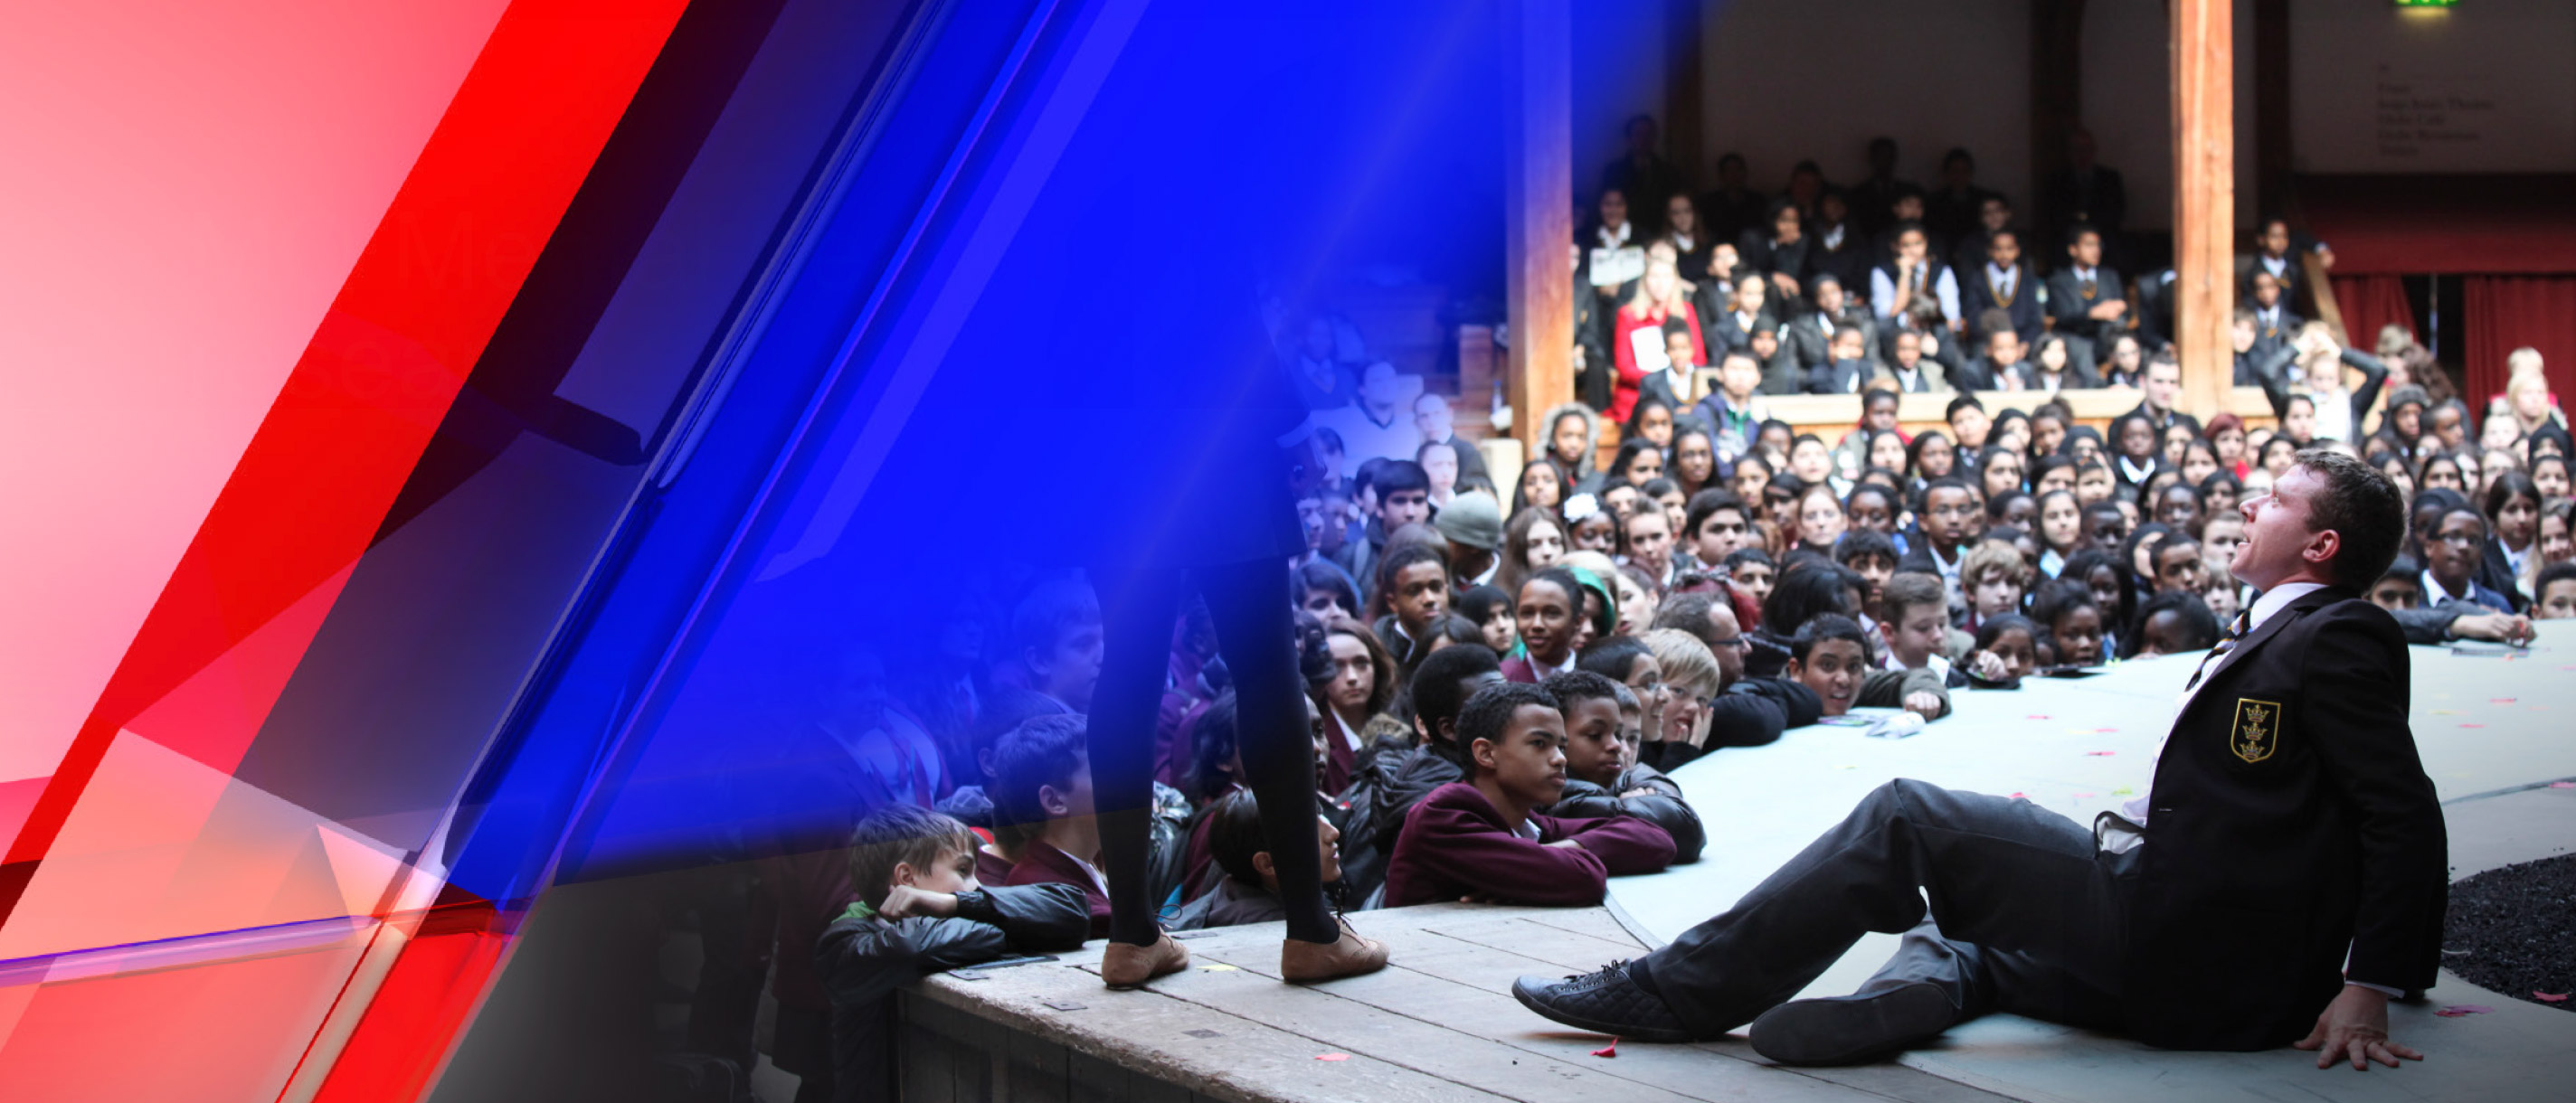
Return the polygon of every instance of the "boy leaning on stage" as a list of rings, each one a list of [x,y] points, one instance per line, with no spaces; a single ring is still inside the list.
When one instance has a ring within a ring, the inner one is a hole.
[[[834,1100],[853,1101],[895,1098],[897,1088],[891,1047],[894,1021],[889,997],[898,985],[925,975],[1020,954],[1080,948],[1091,924],[1083,892],[1073,885],[1047,883],[1010,887],[981,887],[974,876],[977,839],[963,824],[947,815],[910,805],[890,805],[871,814],[855,831],[849,854],[851,884],[860,899],[825,929],[814,955],[821,982],[833,1005]]]
[[[1561,820],[1531,812],[1559,800],[1566,784],[1565,721],[1559,700],[1539,685],[1503,682],[1478,690],[1462,709],[1456,730],[1472,771],[1470,779],[1437,788],[1409,813],[1389,863],[1384,902],[1389,907],[1468,898],[1504,903],[1571,906],[1599,905],[1609,876],[1657,872],[1670,863],[1676,850],[1665,829],[1631,815]]]

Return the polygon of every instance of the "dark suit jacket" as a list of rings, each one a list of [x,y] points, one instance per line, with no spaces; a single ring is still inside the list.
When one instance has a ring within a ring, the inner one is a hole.
[[[1739,324],[1735,310],[1725,300],[1721,299],[1711,305],[1715,312],[1703,308],[1700,312],[1704,336],[1713,360],[1720,349],[1729,350],[1750,347],[1753,330]],[[1770,325],[1776,330],[1778,326],[1777,318],[1767,306],[1756,318],[1754,326]],[[1784,350],[1789,342],[1783,341]]]
[[[1665,371],[1660,370],[1646,374],[1639,384],[1639,397],[1641,401],[1647,398],[1659,399],[1672,409],[1676,416],[1686,416],[1690,408],[1674,392]],[[1462,463],[1461,473],[1464,477],[1464,468]]]
[[[2216,665],[2179,715],[2157,764],[2132,906],[2123,987],[2130,1034],[2154,1046],[2260,1050],[2304,1037],[2347,978],[2412,991],[2434,984],[2447,896],[2447,847],[2443,814],[2408,727],[2409,661],[2399,624],[2351,589],[2331,587],[2301,597],[2266,622]]]
[[[1857,394],[1876,371],[1874,364],[1864,360],[1845,360],[1817,366],[1808,372],[1805,387],[1809,394]]]
[[[2282,302],[2286,308],[2301,301],[2296,297],[2305,278],[2299,246],[2294,239],[2292,251],[2287,257],[2283,272],[2278,275],[2282,290]],[[2236,284],[2239,296],[2250,296],[2252,290],[2251,279],[2257,268],[2257,256],[2253,254],[2241,254],[2236,258],[2235,269]]]
[[[2286,397],[2288,382],[2286,371],[2295,359],[2295,351],[2280,343],[2267,344],[2259,341],[2254,347],[2234,358],[2233,380],[2236,386],[2262,386],[2269,392],[2278,388]]]
[[[2043,312],[2039,302],[2040,280],[2032,274],[2027,264],[2021,265],[2009,303],[2001,301],[1988,285],[1987,265],[1981,256],[1973,265],[1953,267],[1953,271],[1960,287],[1961,308],[1966,321],[1973,328],[1986,310],[2002,309],[2011,317],[2014,329],[2025,343],[2036,341],[2042,332]]]
[[[2272,344],[2285,345],[2297,335],[2305,320],[2286,307],[2286,296],[2283,305],[2270,327],[2263,325],[2258,313],[2256,333],[2257,345]],[[2244,304],[2244,309],[2255,312],[2258,308],[2249,301]]]
[[[1827,250],[1821,235],[1811,230],[1804,240],[1808,242],[1804,273],[1800,274],[1802,282],[1811,280],[1815,274],[1830,273],[1839,281],[1847,296],[1866,301],[1868,294],[1869,272],[1877,257],[1871,250],[1871,235],[1855,224],[1846,222],[1839,248]]]
[[[1980,391],[1996,389],[2000,385],[1997,370],[1988,357],[1979,356],[1950,371],[1948,377],[1956,390]]]
[[[2089,298],[2085,297],[2071,265],[2051,274],[2046,281],[2048,295],[2047,314],[2054,323],[2054,330],[2073,339],[2089,339],[2103,346],[2124,327],[2124,320],[2099,320],[2088,317],[2088,312],[2100,303],[2123,298],[2125,287],[2118,272],[2106,266],[2096,267],[2095,294]]]

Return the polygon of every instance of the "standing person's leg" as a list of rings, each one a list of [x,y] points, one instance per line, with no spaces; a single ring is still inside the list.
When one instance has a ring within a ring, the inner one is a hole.
[[[1151,900],[1149,880],[1153,734],[1168,663],[1172,627],[1181,591],[1179,571],[1141,567],[1115,573],[1093,572],[1102,607],[1104,639],[1101,670],[1087,724],[1087,738],[1104,872],[1112,908],[1110,941],[1141,947],[1156,945],[1160,934],[1156,919],[1160,901]]]
[[[1560,1021],[1649,1040],[1715,1037],[1797,994],[1870,930],[1901,934],[1926,917],[1925,891],[1944,935],[1994,949],[2015,950],[2088,971],[2115,970],[2122,912],[2112,867],[2097,861],[2092,835],[2071,821],[2024,802],[1897,780],[1871,793],[1851,814],[1727,910],[1644,959],[1564,985],[1527,977],[1515,989],[1526,1005]],[[2087,978],[2116,991],[2117,977]]]
[[[1287,572],[1281,561],[1266,559],[1195,571],[1237,693],[1238,754],[1256,798],[1286,913],[1287,933],[1281,960],[1281,979],[1296,982],[1317,981],[1368,973],[1383,967],[1387,954],[1383,944],[1361,937],[1328,910],[1322,888],[1314,746],[1298,663]]]
[[[1318,815],[1315,759],[1297,657],[1286,570],[1273,561],[1256,562],[1195,570],[1237,698],[1237,746],[1249,785],[1254,791],[1286,912],[1288,937],[1310,942],[1333,943],[1340,936],[1322,888],[1319,850],[1311,844]]]

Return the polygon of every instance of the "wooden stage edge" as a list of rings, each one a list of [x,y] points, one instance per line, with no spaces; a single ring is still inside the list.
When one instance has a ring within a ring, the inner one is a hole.
[[[1640,952],[1639,941],[1605,908],[1555,909],[1448,904],[1359,914],[1353,920],[1365,934],[1389,942],[1393,961],[1382,973],[1307,987],[1276,980],[1282,925],[1267,924],[1195,933],[1185,939],[1193,967],[1135,992],[1110,991],[1096,977],[1101,942],[1055,962],[934,976],[901,992],[904,1103],[1008,1101],[1183,1103],[1513,1100],[1529,1103],[1675,1103],[1703,1100],[1897,1100],[1949,1103],[2005,1098],[1897,1064],[1797,1071],[1763,1063],[1739,1037],[1683,1047],[1621,1042],[1612,1056],[1596,1056],[1607,1038],[1558,1026],[1523,1009],[1508,991],[1518,974],[1573,975]]]

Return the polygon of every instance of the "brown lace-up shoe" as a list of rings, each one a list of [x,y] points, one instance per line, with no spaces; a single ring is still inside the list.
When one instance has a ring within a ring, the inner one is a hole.
[[[1137,988],[1154,978],[1179,971],[1189,964],[1189,953],[1166,933],[1158,933],[1157,941],[1152,946],[1141,946],[1113,941],[1108,944],[1100,964],[1100,975],[1108,987],[1115,989]]]
[[[1310,983],[1370,973],[1383,968],[1389,958],[1385,944],[1358,935],[1345,917],[1336,916],[1340,938],[1330,945],[1291,938],[1284,940],[1281,969],[1282,980],[1293,983]]]

